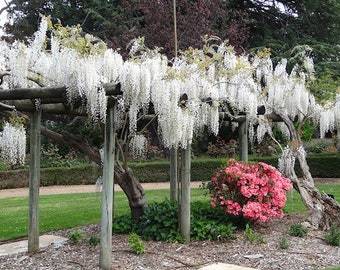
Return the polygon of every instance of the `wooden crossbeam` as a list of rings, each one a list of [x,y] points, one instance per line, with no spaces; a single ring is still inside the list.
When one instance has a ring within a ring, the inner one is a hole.
[[[5,100],[12,100],[33,99],[58,98],[62,98],[63,96],[66,92],[66,87],[64,86],[59,86],[55,87],[51,87],[33,88],[24,88],[8,89],[4,89],[0,91],[0,100],[4,101]]]

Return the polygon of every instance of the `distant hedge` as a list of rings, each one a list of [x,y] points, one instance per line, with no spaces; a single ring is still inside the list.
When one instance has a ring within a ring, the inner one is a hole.
[[[91,184],[95,184],[97,179],[102,173],[101,169],[98,166],[89,164],[85,164],[77,166],[70,168],[61,167],[49,168],[42,168],[40,174],[40,186],[65,185],[72,185]],[[20,170],[0,171],[0,189],[19,188],[28,187],[29,179],[29,171],[26,169]]]
[[[66,185],[95,184],[98,177],[102,175],[102,170],[99,166],[88,164],[84,164],[70,168],[59,167],[53,168],[45,168],[41,169],[41,186],[62,185]],[[129,164],[138,180],[142,183],[151,182],[165,182],[170,180],[169,173],[170,164],[168,160],[144,162],[136,162]],[[308,156],[307,160],[312,176],[316,178],[340,178],[340,154],[317,154]],[[209,181],[214,173],[222,166],[226,163],[226,159],[220,159],[196,158],[192,160],[191,169],[191,181]],[[28,187],[29,174],[28,170],[13,170],[9,171],[0,171],[0,189]],[[249,157],[250,161],[262,161],[277,167],[277,157]],[[296,169],[298,176],[301,176],[300,170]]]

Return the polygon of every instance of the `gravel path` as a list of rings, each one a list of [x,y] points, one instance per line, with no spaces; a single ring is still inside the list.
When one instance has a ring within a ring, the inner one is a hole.
[[[69,186],[54,186],[40,187],[40,195],[64,194],[81,193],[90,193],[96,191],[96,185],[71,185]],[[19,188],[15,189],[6,189],[0,190],[0,199],[4,198],[17,197],[21,197],[28,196],[29,192],[29,188]],[[170,182],[163,182],[161,183],[142,183],[142,185],[145,190],[170,189]],[[198,188],[201,184],[201,182],[191,182],[191,188]],[[115,191],[121,191],[121,188],[117,185],[115,185]]]
[[[50,186],[40,187],[40,195],[64,194],[81,193],[88,193],[96,191],[96,185],[70,185],[68,186]],[[28,188],[18,188],[16,189],[4,189],[0,190],[0,198],[21,197],[28,196]],[[170,182],[159,182],[157,183],[142,183],[142,185],[145,190],[166,189],[170,188]],[[340,184],[340,178],[315,178],[315,183],[320,184],[329,184],[333,183],[336,184]],[[203,182],[191,182],[191,188],[198,188]],[[121,188],[117,185],[115,185],[115,191],[121,191]]]

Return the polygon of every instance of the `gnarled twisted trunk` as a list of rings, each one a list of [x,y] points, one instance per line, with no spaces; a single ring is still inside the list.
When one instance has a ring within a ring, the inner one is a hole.
[[[144,190],[142,186],[135,177],[131,168],[124,169],[120,164],[116,164],[114,169],[115,181],[122,189],[128,198],[130,208],[131,212],[131,217],[134,219],[139,220],[144,213],[144,209],[147,205],[146,197]]]
[[[142,216],[144,212],[144,208],[147,206],[147,202],[144,190],[142,186],[138,181],[134,175],[131,168],[125,169],[117,163],[114,165],[113,163],[114,169],[115,182],[120,186],[127,197],[131,211],[131,217],[137,220]],[[101,165],[101,160],[99,150],[92,146],[87,142],[81,136],[76,134],[72,134],[65,132],[61,134],[48,129],[46,127],[42,127],[41,133],[54,141],[58,143],[66,144],[71,146],[83,153],[99,165]]]
[[[324,193],[322,193],[316,188],[306,160],[306,153],[298,134],[294,127],[293,123],[284,113],[279,114],[289,130],[292,140],[289,149],[285,150],[280,160],[282,169],[286,177],[290,178],[293,183],[294,187],[300,194],[302,199],[308,210],[307,220],[312,226],[326,231],[333,224],[340,226],[340,205],[335,200]],[[295,159],[297,160],[302,172],[302,177],[298,178],[294,170]]]

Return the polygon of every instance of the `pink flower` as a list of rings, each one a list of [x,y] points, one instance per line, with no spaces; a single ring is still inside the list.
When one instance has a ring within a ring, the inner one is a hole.
[[[212,199],[211,204],[215,208],[217,203],[222,208],[223,208],[227,214],[231,214],[236,216],[242,214],[244,218],[254,221],[267,222],[275,217],[280,218],[284,215],[282,210],[286,201],[286,191],[292,188],[290,180],[282,176],[278,170],[272,166],[262,162],[255,164],[245,164],[234,159],[230,159],[227,167],[216,174],[208,185]]]

